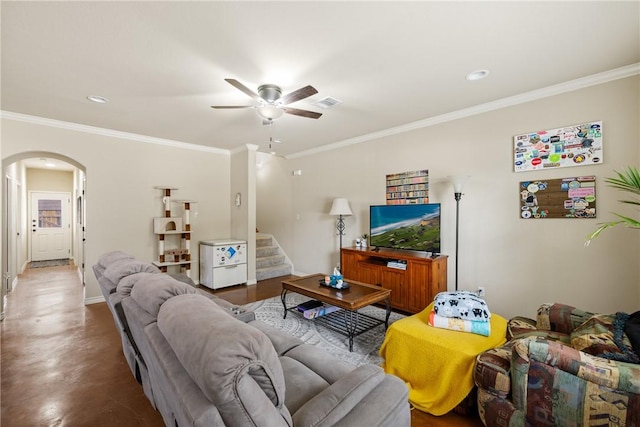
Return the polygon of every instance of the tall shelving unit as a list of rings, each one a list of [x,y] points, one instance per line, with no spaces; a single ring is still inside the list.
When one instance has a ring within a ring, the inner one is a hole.
[[[167,272],[169,266],[178,266],[183,273],[190,277],[191,263],[191,249],[190,245],[191,235],[190,212],[191,204],[195,202],[188,200],[172,200],[172,191],[178,190],[177,188],[157,186],[155,188],[163,191],[164,216],[154,218],[154,232],[157,236],[157,244],[158,260],[153,262],[162,272]],[[172,203],[180,204],[183,208],[183,217],[172,217]]]

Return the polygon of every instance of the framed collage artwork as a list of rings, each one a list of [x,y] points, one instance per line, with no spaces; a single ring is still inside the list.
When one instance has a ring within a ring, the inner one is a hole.
[[[514,136],[513,159],[515,172],[521,172],[537,170],[598,164],[603,162],[603,137],[602,120],[553,129],[543,130]]]

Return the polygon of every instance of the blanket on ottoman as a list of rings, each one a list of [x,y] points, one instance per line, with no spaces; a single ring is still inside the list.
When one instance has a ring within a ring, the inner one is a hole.
[[[421,312],[395,322],[389,327],[379,353],[384,359],[383,367],[386,372],[397,376],[405,381],[409,388],[409,400],[416,408],[434,415],[444,415],[460,404],[473,388],[473,371],[476,355],[505,343],[507,320],[493,312],[491,319],[491,334],[486,336],[428,326],[429,317],[433,308],[432,303]]]

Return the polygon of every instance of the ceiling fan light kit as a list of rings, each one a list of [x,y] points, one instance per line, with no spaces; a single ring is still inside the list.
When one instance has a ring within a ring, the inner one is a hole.
[[[271,121],[280,118],[285,111],[275,105],[267,104],[257,107],[256,110],[259,116],[264,119]]]
[[[285,113],[298,116],[316,119],[323,115],[321,113],[288,107],[287,105],[306,98],[318,93],[316,89],[309,85],[282,96],[282,91],[280,87],[272,84],[263,84],[258,87],[258,93],[256,93],[235,79],[224,79],[230,84],[261,104],[252,106],[212,106],[212,108],[221,109],[255,108],[259,116],[265,120],[264,124],[271,124],[272,121],[280,117]]]

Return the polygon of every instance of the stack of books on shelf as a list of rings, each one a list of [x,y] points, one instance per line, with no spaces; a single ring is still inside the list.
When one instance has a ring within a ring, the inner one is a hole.
[[[394,261],[388,261],[387,263],[387,267],[392,268],[406,270],[407,266],[407,265],[406,261],[402,260],[398,260]]]
[[[334,306],[328,305],[316,300],[310,300],[297,306],[298,311],[302,313],[304,317],[308,319],[312,319],[323,316],[336,311],[340,310],[340,308]]]

